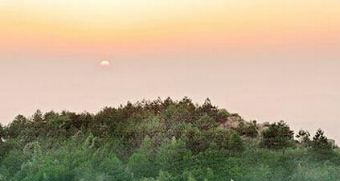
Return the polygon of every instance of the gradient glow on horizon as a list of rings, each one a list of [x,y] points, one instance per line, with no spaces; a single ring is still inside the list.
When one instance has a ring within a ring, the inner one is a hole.
[[[257,119],[261,121],[271,121],[286,120],[295,129],[306,128],[312,131],[321,126],[329,136],[340,140],[340,135],[337,129],[340,125],[340,1],[336,0],[173,0],[99,0],[60,0],[56,1],[40,0],[0,0],[0,122],[9,123],[19,113],[30,115],[38,108],[44,111],[55,110],[87,111],[94,112],[105,106],[116,106],[129,100],[136,101],[145,98],[150,99],[171,97],[178,99],[188,96],[195,101],[202,101],[208,96],[216,104],[233,112],[238,112],[247,119]],[[109,66],[102,66],[102,60],[108,60]]]
[[[24,51],[40,54],[43,49],[48,54],[68,52],[69,53],[82,53],[91,50],[90,54],[97,55],[113,52],[122,54],[127,53],[133,53],[136,49],[143,52],[162,51],[173,51],[174,47],[194,50],[212,47],[223,51],[227,48],[242,52],[254,49],[279,48],[283,46],[291,46],[292,49],[302,47],[309,48],[317,44],[334,44],[339,45],[340,18],[340,2],[336,0],[321,1],[317,0],[290,0],[282,1],[260,0],[240,0],[236,1],[214,0],[210,1],[196,0],[181,1],[131,0],[118,1],[104,0],[100,1],[88,0],[76,0],[72,1],[66,0],[55,1],[37,0],[22,1],[18,0],[5,0],[0,3],[0,37],[2,41],[2,47],[14,51],[20,48]]]

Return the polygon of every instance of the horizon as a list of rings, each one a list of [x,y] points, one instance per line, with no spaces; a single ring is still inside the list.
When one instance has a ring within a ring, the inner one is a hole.
[[[116,106],[132,101],[170,97],[177,100],[187,96],[195,102],[202,103],[208,96],[214,105],[238,114],[247,120],[257,120],[261,122],[273,122],[284,120],[295,130],[306,129],[312,133],[319,128],[323,129],[328,137],[340,142],[340,135],[337,129],[340,125],[340,72],[340,1],[294,0],[283,1],[257,0],[225,1],[221,0],[203,1],[164,1],[148,0],[104,1],[76,0],[71,2],[66,0],[55,1],[31,0],[23,2],[16,0],[5,0],[0,3],[0,103],[0,122],[7,125],[17,114],[29,116],[39,109],[45,112],[52,110],[58,111],[95,112],[106,106]]]

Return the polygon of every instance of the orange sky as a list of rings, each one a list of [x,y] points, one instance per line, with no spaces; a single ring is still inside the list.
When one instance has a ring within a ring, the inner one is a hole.
[[[4,0],[0,6],[0,30],[1,48],[16,51],[42,51],[56,53],[56,49],[65,53],[81,53],[85,49],[96,55],[114,51],[132,53],[137,49],[143,52],[166,51],[184,48],[194,51],[199,48],[203,49],[208,47],[223,50],[227,48],[243,52],[256,48],[260,49],[289,47],[293,48],[328,45],[339,46],[340,38],[340,1],[334,0],[321,1],[317,0],[288,0],[284,1],[252,0],[226,1],[222,0],[202,1],[189,0],[184,2],[179,0],[169,1],[143,0],[112,1],[106,0],[98,2],[91,0],[77,0],[73,1],[63,0],[57,2],[38,0],[32,0],[23,2],[18,0]]]
[[[329,136],[340,140],[338,131],[340,114],[340,0],[168,0],[60,0],[56,1],[40,0],[0,0],[0,122],[8,124],[17,113],[29,115],[39,108],[44,111],[57,110],[89,111],[94,112],[105,106],[122,104],[129,100],[135,101],[145,98],[151,99],[170,96],[178,99],[187,96],[201,103],[207,96],[216,104],[233,112],[238,112],[247,119],[257,119],[261,121],[277,121],[281,119],[287,120],[295,129],[306,128],[312,131],[320,127],[325,129]],[[98,65],[101,60],[111,61],[111,66],[103,68]]]

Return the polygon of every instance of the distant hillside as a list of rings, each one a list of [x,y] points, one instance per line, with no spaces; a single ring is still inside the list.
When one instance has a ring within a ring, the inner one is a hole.
[[[223,181],[232,179],[236,181],[290,181],[317,180],[332,181],[340,179],[340,155],[335,143],[330,141],[320,129],[313,135],[303,130],[299,131],[294,139],[294,133],[284,121],[260,124],[256,121],[246,121],[240,116],[214,106],[208,98],[202,105],[195,104],[188,97],[176,102],[169,98],[165,100],[148,101],[144,100],[133,104],[129,102],[116,108],[107,107],[96,114],[65,112],[57,113],[52,111],[45,113],[38,111],[28,118],[19,114],[9,125],[0,127],[0,181],[105,181],[188,181]]]

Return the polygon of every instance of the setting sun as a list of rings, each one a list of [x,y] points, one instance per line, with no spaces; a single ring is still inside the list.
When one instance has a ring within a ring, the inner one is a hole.
[[[101,66],[110,66],[111,65],[110,61],[106,60],[102,60],[100,63]]]

